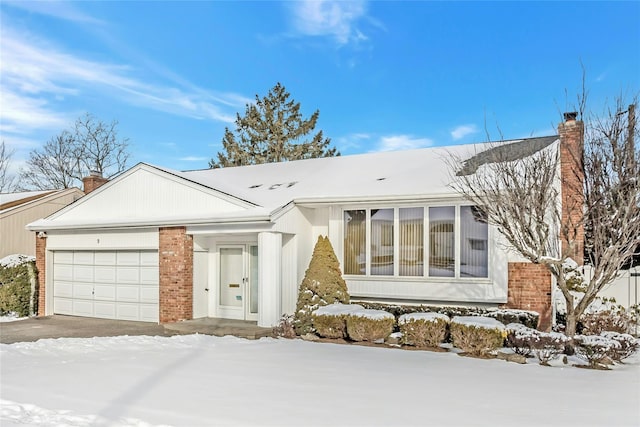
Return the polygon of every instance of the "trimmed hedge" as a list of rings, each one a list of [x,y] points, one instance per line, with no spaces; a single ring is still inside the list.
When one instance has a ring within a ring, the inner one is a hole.
[[[557,357],[564,352],[565,346],[570,339],[563,334],[554,332],[548,333],[529,328],[517,323],[512,323],[507,326],[508,335],[507,338],[507,345],[514,350],[515,353],[527,356],[532,352],[534,352],[541,365],[549,366],[549,362]]]
[[[33,304],[33,312],[37,313],[37,285],[33,297],[31,290],[31,280],[37,281],[37,271],[33,257],[29,257],[22,255],[11,255],[0,260],[0,315],[11,313],[15,313],[18,317],[25,317],[30,315],[30,305]]]
[[[478,356],[485,356],[503,346],[504,340],[507,334],[504,325],[500,322],[492,318],[475,316],[456,316],[451,320],[450,329],[454,346],[471,355]]]
[[[399,330],[402,334],[402,344],[410,345],[420,347],[436,347],[443,342],[446,337],[448,327],[450,320],[448,316],[438,313],[412,313],[401,315],[398,321]]]
[[[348,337],[354,341],[367,341],[372,342],[386,339],[393,331],[395,324],[395,317],[391,314],[381,310],[362,309],[357,311],[351,312],[347,317],[346,321]]]
[[[364,310],[362,306],[354,304],[344,304],[337,303],[325,306],[319,308],[312,313],[313,327],[320,336],[327,338],[336,339],[345,338],[348,336],[347,331],[347,318],[350,313],[357,310]]]
[[[489,309],[474,307],[440,306],[418,305],[399,305],[378,303],[358,301],[357,303],[368,309],[375,309],[387,311],[392,314],[397,318],[405,314],[421,312],[431,312],[444,314],[450,318],[458,316],[478,316],[491,317],[499,321],[504,324],[513,323],[519,323],[531,328],[536,328],[538,324],[539,316],[538,312],[513,309]]]

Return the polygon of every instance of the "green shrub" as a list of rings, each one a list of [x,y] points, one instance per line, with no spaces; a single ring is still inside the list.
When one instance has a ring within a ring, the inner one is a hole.
[[[349,304],[349,296],[346,283],[342,277],[340,266],[329,239],[325,237],[319,236],[308,268],[299,289],[294,322],[295,331],[299,336],[314,331],[312,313],[319,307],[335,303]]]
[[[395,317],[390,313],[380,310],[373,310],[363,309],[349,313],[346,320],[348,337],[354,341],[366,341],[373,342],[386,339],[393,331],[395,324]]]
[[[14,313],[18,316],[22,317],[30,315],[30,311],[37,312],[37,286],[36,291],[32,296],[32,291],[31,280],[37,281],[37,273],[34,258],[23,255],[11,255],[0,260],[0,316],[9,313]],[[32,310],[29,309],[32,303]]]
[[[402,334],[402,343],[419,347],[436,347],[445,340],[447,329],[450,319],[446,315],[438,313],[411,313],[402,315],[398,320],[399,329]]]
[[[455,316],[451,322],[450,326],[450,330],[454,346],[471,355],[478,356],[484,356],[497,349],[502,347],[507,334],[504,325],[500,322],[492,318],[475,316]]]
[[[354,311],[363,309],[361,305],[356,305],[335,303],[330,305],[324,306],[317,309],[312,314],[313,327],[320,336],[333,339],[347,338],[347,330],[346,321],[349,314]]]

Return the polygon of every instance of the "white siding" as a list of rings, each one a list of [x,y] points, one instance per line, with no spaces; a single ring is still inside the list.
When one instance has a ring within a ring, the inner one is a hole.
[[[80,232],[58,231],[52,231],[47,233],[47,250],[101,250],[124,249],[158,249],[159,243],[158,229],[117,230],[98,230],[94,231],[90,230]],[[101,264],[115,263],[116,259],[108,259],[113,255],[109,253],[97,255],[99,257],[97,261]]]
[[[283,235],[282,246],[282,276],[281,280],[282,286],[282,313],[294,313],[297,300],[297,292],[301,281],[298,280],[298,255],[299,249],[297,243],[297,236],[293,235]]]
[[[185,217],[210,216],[214,214],[245,210],[247,205],[240,202],[231,202],[231,198],[199,186],[191,184],[185,181],[177,181],[156,171],[140,168],[133,171],[127,176],[110,184],[106,191],[97,190],[73,208],[55,217],[56,221],[82,223],[86,222],[95,223],[104,218],[106,224],[115,219],[136,221],[137,220],[150,221],[174,217]]]

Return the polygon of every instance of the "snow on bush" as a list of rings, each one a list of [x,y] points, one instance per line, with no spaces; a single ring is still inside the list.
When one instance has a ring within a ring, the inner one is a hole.
[[[289,314],[284,314],[279,321],[277,325],[273,328],[273,332],[274,336],[286,338],[291,339],[296,337],[296,334],[294,326],[294,316]]]
[[[600,335],[605,338],[619,342],[619,347],[612,347],[609,355],[614,361],[619,362],[631,356],[636,352],[640,346],[640,341],[629,334],[610,331],[603,331]]]
[[[403,344],[421,347],[436,347],[445,340],[447,332],[447,328],[450,321],[449,317],[444,314],[429,312],[427,313],[411,313],[402,315],[398,320],[398,324],[402,337]]]
[[[361,305],[353,304],[347,304],[336,303],[326,306],[320,307],[312,313],[312,321],[313,327],[320,336],[335,339],[347,337],[347,331],[346,320],[349,313],[359,310],[365,310]]]
[[[510,323],[506,328],[508,332],[507,339],[507,344],[515,353],[528,356],[533,352],[538,359],[541,365],[549,366],[549,362],[563,353],[566,343],[570,340],[564,334],[553,332],[549,333],[536,330],[517,323]]]
[[[12,254],[6,256],[0,260],[0,267],[11,268],[30,262],[36,262],[36,257],[32,256],[20,254]]]
[[[395,317],[391,314],[383,310],[361,309],[349,312],[346,320],[348,337],[354,341],[366,341],[373,342],[386,339],[393,331],[395,324]]]
[[[536,328],[539,320],[539,313],[534,311],[514,309],[498,309],[489,311],[481,316],[494,318],[504,324],[515,323],[519,323],[531,328]]]
[[[577,345],[575,348],[577,355],[588,362],[590,367],[595,368],[604,368],[603,362],[606,357],[610,357],[610,354],[621,348],[620,342],[607,336],[597,335],[574,335],[574,341]]]
[[[501,347],[507,334],[504,324],[492,318],[487,317],[467,316],[457,316],[452,319],[450,326],[450,330],[454,346],[459,348],[466,353],[476,356],[486,356],[491,352]]]

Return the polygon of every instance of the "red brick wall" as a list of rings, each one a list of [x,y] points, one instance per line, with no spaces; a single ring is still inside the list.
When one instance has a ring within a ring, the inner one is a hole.
[[[584,124],[580,121],[569,119],[557,127],[560,135],[561,177],[562,215],[563,226],[569,230],[569,234],[576,243],[575,250],[570,255],[575,261],[581,265],[583,261],[584,235],[584,228],[581,222],[584,205],[584,199],[583,184],[584,178],[583,155],[584,145],[583,141],[584,135]]]
[[[191,235],[186,235],[186,227],[167,227],[159,229],[159,273],[160,277],[159,314],[160,323],[176,322],[176,321],[192,319],[193,299],[193,239]]]
[[[37,237],[37,232],[36,235],[36,267],[38,271],[38,316],[45,316],[46,286],[46,238]]]
[[[540,315],[538,329],[543,330],[549,330],[551,326],[551,275],[545,266],[528,262],[510,262],[508,265],[508,301],[505,307],[510,308],[537,311]]]
[[[101,176],[91,175],[83,178],[83,190],[86,195],[98,188],[109,181]]]

